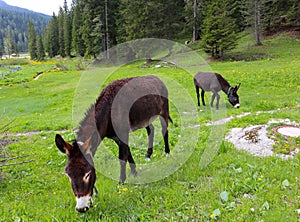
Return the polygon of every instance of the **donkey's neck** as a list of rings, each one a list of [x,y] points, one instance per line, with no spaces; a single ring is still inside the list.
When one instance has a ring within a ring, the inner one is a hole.
[[[93,133],[96,129],[95,120],[95,112],[94,105],[92,105],[87,111],[84,118],[83,119],[80,123],[77,133],[76,140],[78,141],[85,142]]]
[[[228,95],[231,88],[232,88],[228,82],[228,81],[223,78],[220,74],[216,74],[216,76],[220,84],[222,91],[227,95]]]
[[[99,136],[98,135],[95,119],[95,105],[93,104],[88,110],[85,115],[85,117],[81,122],[78,129],[76,137],[77,143],[79,143],[81,145],[87,142],[88,140],[88,146],[91,150],[93,156],[97,148],[101,141]]]

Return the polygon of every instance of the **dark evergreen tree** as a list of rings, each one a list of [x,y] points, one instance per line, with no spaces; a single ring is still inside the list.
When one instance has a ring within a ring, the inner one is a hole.
[[[300,26],[300,0],[294,0],[292,3],[291,7],[289,9],[287,14],[288,18],[288,21],[289,25],[295,26],[298,27]]]
[[[104,10],[103,2],[98,0],[89,0],[84,2],[83,19],[83,24],[81,28],[82,36],[82,38],[86,47],[85,55],[90,55],[94,57],[95,58],[100,54],[102,47],[103,30],[102,32],[103,22],[102,17]]]
[[[71,14],[68,8],[67,2],[68,1],[64,0],[64,8],[63,6],[64,12],[64,38],[65,50],[65,54],[66,56],[70,56],[71,54],[71,45],[72,41],[71,36],[72,32],[71,21]]]
[[[37,59],[37,47],[36,34],[34,26],[32,22],[30,20],[29,23],[28,28],[29,26],[28,33],[29,43],[28,47],[31,60],[32,59],[33,60]]]
[[[86,49],[83,39],[82,34],[82,29],[81,29],[83,22],[82,14],[83,12],[83,6],[80,0],[74,0],[73,4],[72,5],[72,13],[73,17],[72,24],[72,50],[73,50],[75,54],[79,54],[80,56],[84,56]]]
[[[140,1],[120,0],[120,8],[118,24],[118,37],[119,41],[126,41],[139,38],[163,38],[172,39],[176,37],[180,33],[184,30],[183,20],[184,18],[184,0],[167,0],[162,2],[158,0],[144,1]]]
[[[204,49],[211,54],[211,56],[215,58],[219,58],[223,57],[224,52],[232,49],[236,46],[238,37],[237,36],[237,30],[235,22],[233,18],[229,16],[228,10],[224,10],[227,6],[225,1],[221,2],[216,0],[213,0],[206,8],[206,12],[203,27],[203,33],[202,37]]]
[[[19,51],[20,53],[18,45],[16,41],[12,41],[12,55],[18,57],[19,55]]]
[[[37,37],[37,60],[40,61],[44,60],[46,55],[45,56],[45,52],[43,42],[42,37],[43,36],[39,35]]]
[[[49,57],[51,58],[59,54],[59,36],[58,25],[58,21],[57,17],[54,12],[51,20],[50,20],[47,28],[46,31],[45,41],[46,45],[46,50],[48,54]]]
[[[64,57],[66,56],[65,51],[65,26],[64,28],[65,20],[65,14],[63,8],[60,7],[58,17],[58,26],[59,42],[59,52],[60,56]]]
[[[10,27],[8,27],[6,37],[4,40],[4,49],[5,53],[8,55],[9,59],[12,53],[13,43],[12,35]]]

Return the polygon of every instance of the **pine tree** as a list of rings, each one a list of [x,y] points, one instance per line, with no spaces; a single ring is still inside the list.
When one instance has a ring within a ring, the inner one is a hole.
[[[4,40],[4,49],[9,58],[10,58],[10,57],[12,53],[13,48],[13,44],[12,33],[10,27],[8,27],[6,37]]]
[[[59,44],[59,52],[60,56],[64,57],[66,56],[65,51],[65,43],[64,39],[65,41],[64,35],[65,37],[65,29],[64,25],[65,15],[64,11],[60,6],[58,17],[58,22]]]
[[[41,34],[40,36],[39,34],[37,37],[37,60],[40,61],[44,60],[45,58],[45,52],[43,43],[42,38]]]
[[[103,2],[100,4],[99,0],[89,0],[84,2],[83,19],[83,23],[81,27],[82,37],[83,40],[86,47],[85,55],[87,56],[92,55],[95,59],[100,53],[103,48],[102,44],[103,38],[103,32],[101,27],[103,27],[103,22],[102,17],[104,14],[104,9]]]
[[[237,36],[237,29],[234,20],[230,16],[225,9],[226,9],[226,2],[222,2],[214,0],[206,8],[206,13],[203,26],[203,34],[202,38],[204,45],[204,49],[211,54],[212,57],[217,58],[222,58],[224,53],[225,52],[232,49],[236,46],[238,37]]]
[[[83,22],[82,16],[83,8],[82,4],[80,0],[75,0],[72,5],[72,12],[73,16],[72,25],[72,49],[75,53],[81,55],[79,56],[84,56],[86,49],[82,36],[82,32],[81,29]]]
[[[70,56],[71,54],[71,42],[72,44],[71,36],[72,32],[71,23],[71,15],[67,5],[67,1],[65,0],[64,1],[64,8],[63,6],[64,12],[64,38],[65,50],[65,54],[66,56]]]
[[[59,39],[58,22],[57,17],[54,12],[52,18],[49,22],[46,31],[45,41],[46,45],[46,51],[48,52],[48,56],[51,58],[59,54]]]
[[[175,38],[178,34],[182,32],[184,25],[183,26],[184,10],[184,0],[170,0],[162,1],[158,0],[144,1],[140,1],[120,0],[120,8],[118,24],[118,41],[126,41],[141,38],[163,38],[170,39]]]
[[[29,27],[28,30],[28,34],[29,44],[28,46],[30,57],[33,61],[34,60],[37,58],[37,47],[36,34],[34,26],[32,22],[30,20],[28,26]]]

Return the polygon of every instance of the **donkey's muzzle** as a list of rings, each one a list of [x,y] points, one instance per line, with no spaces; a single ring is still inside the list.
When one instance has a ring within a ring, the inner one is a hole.
[[[83,208],[76,208],[76,212],[77,211],[81,213],[84,213],[88,211],[89,209],[89,207],[85,207]]]
[[[92,203],[92,199],[89,195],[77,198],[76,196],[77,205],[76,203],[76,211],[81,212],[79,213],[84,213],[88,211],[93,202]]]
[[[234,104],[234,108],[240,108],[240,104],[238,102],[235,106]]]

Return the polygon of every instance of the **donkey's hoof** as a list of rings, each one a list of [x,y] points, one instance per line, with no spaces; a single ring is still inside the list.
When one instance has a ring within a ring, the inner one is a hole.
[[[151,161],[150,157],[146,157],[145,160],[146,162],[150,162]]]
[[[131,176],[132,174],[135,178],[138,174],[136,170],[132,171],[131,172]]]

